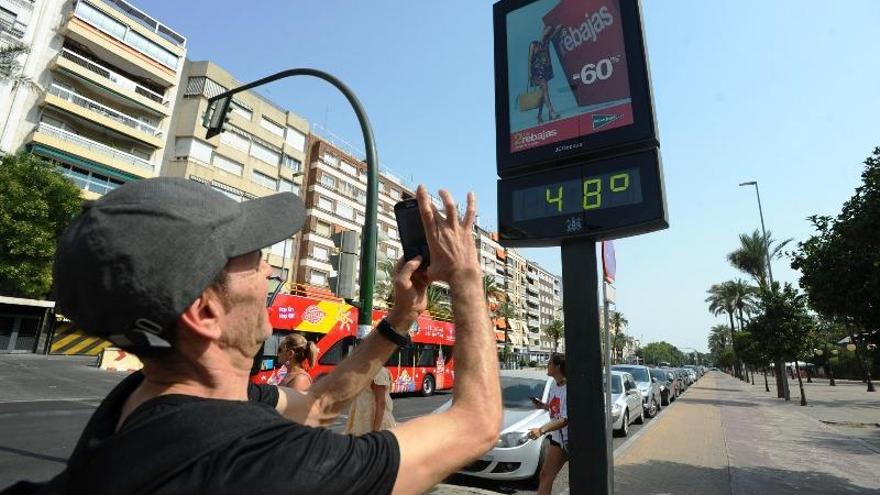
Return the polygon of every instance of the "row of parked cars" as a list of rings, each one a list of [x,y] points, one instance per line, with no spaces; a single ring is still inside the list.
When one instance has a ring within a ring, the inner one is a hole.
[[[529,480],[536,486],[544,454],[550,441],[546,437],[535,440],[528,438],[529,429],[540,427],[549,421],[548,411],[535,408],[530,398],[537,397],[546,403],[553,379],[538,371],[522,370],[501,370],[502,399],[504,411],[502,431],[495,447],[480,458],[461,470],[462,474],[497,480]],[[613,426],[616,435],[627,436],[630,423],[643,421],[658,414],[662,408],[675,400],[706,371],[703,367],[670,368],[635,365],[614,365],[612,369],[611,378],[612,404],[611,409]],[[439,408],[436,412],[446,409],[451,405],[451,400]]]
[[[612,426],[616,435],[627,437],[630,423],[642,424],[646,418],[652,418],[658,414],[662,408],[674,402],[687,388],[698,380],[707,371],[706,367],[693,365],[680,368],[666,367],[653,367],[641,365],[613,365],[611,374],[612,410]]]

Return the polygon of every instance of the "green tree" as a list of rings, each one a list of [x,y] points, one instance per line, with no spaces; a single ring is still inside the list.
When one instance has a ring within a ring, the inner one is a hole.
[[[435,284],[433,284],[428,287],[427,295],[427,310],[432,316],[441,319],[450,320],[452,319],[452,315],[450,299],[448,292],[445,288]]]
[[[611,343],[613,358],[616,362],[621,362],[624,349],[631,340],[624,332],[624,329],[627,328],[629,323],[623,314],[615,310],[610,312],[609,319],[609,326],[612,332]]]
[[[667,362],[675,366],[679,366],[684,362],[685,358],[684,354],[675,346],[664,341],[652,342],[643,346],[637,351],[637,355],[647,364],[657,364],[663,362]]]
[[[545,339],[551,341],[553,344],[553,353],[557,352],[559,340],[564,337],[564,325],[562,321],[557,319],[554,319],[542,328]]]
[[[24,153],[16,155],[5,155],[0,163],[0,253],[0,294],[16,297],[33,298],[45,298],[49,296],[52,283],[52,267],[57,239],[81,208],[80,190],[52,164],[32,154]]]
[[[857,187],[853,196],[843,204],[841,212],[834,218],[827,216],[815,216],[809,217],[817,233],[799,244],[792,260],[792,268],[801,271],[800,285],[807,293],[811,307],[828,319],[845,325],[850,336],[857,345],[856,353],[865,375],[869,391],[874,391],[869,365],[865,362],[864,351],[855,333],[880,329],[880,234],[880,146],[864,162],[866,167],[862,174],[862,183]]]
[[[729,328],[723,325],[715,325],[710,329],[710,333],[708,337],[708,345],[712,359],[715,363],[719,362],[721,355],[729,350],[730,342]]]
[[[23,84],[29,84],[30,80],[21,74],[22,65],[18,62],[18,57],[29,52],[29,48],[25,45],[20,43],[12,43],[0,48],[0,80],[10,80],[13,84],[13,88]]]
[[[788,283],[781,290],[773,291],[763,288],[759,294],[758,305],[759,313],[746,327],[763,352],[776,362],[795,361],[795,367],[799,371],[797,361],[811,355],[815,340],[815,322],[807,307],[805,295],[800,293]],[[798,379],[801,390],[801,405],[807,405],[799,372]],[[790,394],[786,393],[785,400],[790,400]]]
[[[756,230],[750,234],[740,234],[740,247],[728,254],[726,259],[737,269],[751,276],[760,287],[768,286],[767,268],[768,264],[768,253],[771,260],[780,258],[783,253],[782,249],[793,239],[789,239],[779,242],[773,240],[772,233],[768,230],[766,241],[760,231]]]

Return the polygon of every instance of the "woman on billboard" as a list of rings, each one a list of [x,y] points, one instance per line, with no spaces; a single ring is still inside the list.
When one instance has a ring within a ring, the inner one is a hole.
[[[530,43],[529,50],[529,82],[530,86],[537,86],[540,91],[540,98],[537,106],[538,110],[537,121],[539,124],[544,122],[542,116],[545,103],[548,108],[548,120],[556,120],[561,116],[555,110],[552,103],[548,86],[548,82],[554,77],[551,59],[549,49],[551,39],[558,31],[561,26],[545,26],[540,40],[535,40]]]

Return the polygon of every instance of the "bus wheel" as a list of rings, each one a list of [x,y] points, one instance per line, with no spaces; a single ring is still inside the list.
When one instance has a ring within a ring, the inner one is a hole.
[[[428,397],[434,394],[435,388],[435,384],[433,376],[429,375],[426,375],[423,381],[422,389],[421,394],[424,397]]]

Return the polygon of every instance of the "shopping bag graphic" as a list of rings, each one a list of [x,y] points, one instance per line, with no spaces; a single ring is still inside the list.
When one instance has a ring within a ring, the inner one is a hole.
[[[540,105],[542,97],[542,90],[537,86],[535,89],[528,90],[518,95],[517,103],[519,111],[526,111],[534,109]]]

